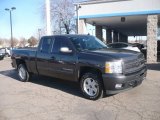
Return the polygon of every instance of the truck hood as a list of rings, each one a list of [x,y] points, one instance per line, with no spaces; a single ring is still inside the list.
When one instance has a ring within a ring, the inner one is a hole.
[[[88,54],[93,54],[97,56],[109,57],[115,59],[113,58],[118,59],[128,58],[132,59],[136,57],[136,58],[140,55],[142,54],[139,52],[128,50],[120,49],[116,49],[106,48],[104,49],[95,50],[91,51],[87,51]]]

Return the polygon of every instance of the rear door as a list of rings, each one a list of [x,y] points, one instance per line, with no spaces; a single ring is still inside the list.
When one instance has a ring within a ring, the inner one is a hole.
[[[37,61],[36,59],[38,73],[41,75],[48,75],[46,76],[50,75],[48,73],[48,62],[50,58],[50,53],[52,45],[53,39],[52,37],[43,37],[41,40],[40,44],[38,45],[40,45],[37,52]]]
[[[64,36],[56,36],[54,42],[53,47],[51,51],[51,55],[50,58],[51,58],[49,62],[49,73],[51,76],[63,79],[71,80],[74,81],[75,79],[75,74],[76,64],[77,56],[76,56],[74,48],[70,41]],[[72,53],[64,53],[60,52],[60,48],[63,48],[61,47],[66,47],[70,49],[68,50],[72,50]]]

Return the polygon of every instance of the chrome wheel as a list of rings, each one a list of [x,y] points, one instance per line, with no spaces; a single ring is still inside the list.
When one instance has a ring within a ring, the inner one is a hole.
[[[18,73],[21,79],[24,80],[26,77],[26,73],[25,68],[21,67],[20,66]]]
[[[94,79],[90,78],[86,78],[84,81],[83,86],[84,90],[86,93],[87,94],[92,97],[96,95],[99,91],[99,85],[98,84]]]

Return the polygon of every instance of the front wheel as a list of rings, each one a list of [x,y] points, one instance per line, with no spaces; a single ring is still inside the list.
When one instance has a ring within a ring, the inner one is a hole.
[[[29,80],[31,76],[31,75],[27,70],[24,64],[20,64],[18,67],[18,75],[20,79],[22,82],[26,82],[29,81]]]
[[[80,84],[81,90],[84,96],[88,99],[92,100],[96,100],[102,97],[103,97],[103,92],[104,94],[102,80],[97,74],[91,73],[85,73],[81,78]]]

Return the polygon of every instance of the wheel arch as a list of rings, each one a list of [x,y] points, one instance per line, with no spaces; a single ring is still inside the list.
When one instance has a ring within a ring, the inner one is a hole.
[[[25,60],[20,59],[16,59],[17,70],[19,68],[17,67],[21,64],[24,64],[26,66],[26,64]],[[26,68],[27,68],[28,67],[26,67]]]
[[[79,73],[78,77],[79,76],[78,78],[79,82],[81,78],[85,73],[89,72],[93,73],[98,74],[98,76],[102,78],[102,71],[99,69],[94,67],[86,66],[82,66],[81,68],[80,66]]]

